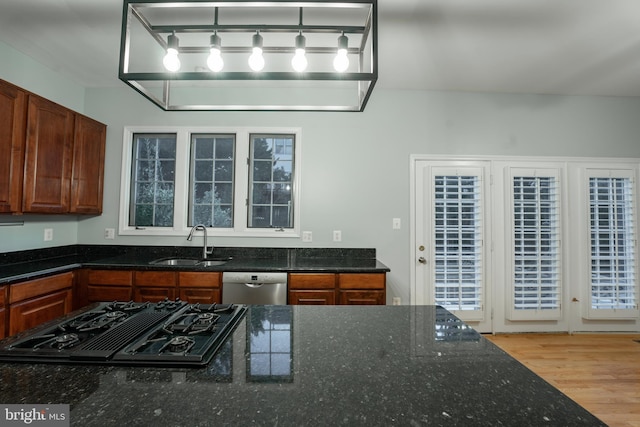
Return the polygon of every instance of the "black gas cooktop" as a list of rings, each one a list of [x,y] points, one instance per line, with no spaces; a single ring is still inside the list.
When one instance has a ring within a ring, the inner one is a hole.
[[[0,360],[15,362],[74,363],[113,364],[158,366],[201,366],[208,363],[246,312],[246,306],[235,304],[189,304],[182,301],[167,301],[157,303],[121,302],[103,302],[90,310],[29,333],[0,347]]]

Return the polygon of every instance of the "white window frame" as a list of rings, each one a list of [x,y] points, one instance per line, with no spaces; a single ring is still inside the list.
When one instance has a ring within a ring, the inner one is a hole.
[[[189,231],[188,220],[189,189],[190,183],[189,167],[191,152],[191,134],[234,134],[236,139],[234,166],[235,181],[234,192],[234,228],[207,228],[209,235],[216,236],[300,238],[301,163],[302,133],[301,128],[279,127],[199,127],[177,126],[125,126],[123,136],[122,163],[120,195],[119,234],[135,236],[183,236]],[[294,161],[295,167],[293,181],[293,218],[294,226],[290,228],[248,228],[248,209],[247,205],[249,186],[249,142],[251,134],[292,134],[295,138]],[[176,157],[174,207],[174,221],[172,227],[137,227],[129,225],[129,217],[134,135],[140,133],[165,133],[176,134]]]
[[[509,296],[505,298],[507,319],[513,321],[532,321],[557,320],[561,318],[562,314],[561,310],[564,297],[563,283],[562,238],[564,227],[562,219],[563,199],[562,188],[562,168],[544,167],[541,163],[528,166],[509,166],[505,167],[504,195],[505,199],[505,230],[498,231],[505,234],[505,248],[509,248],[506,254],[505,271],[504,277]],[[557,241],[556,252],[557,297],[558,307],[551,309],[529,309],[523,310],[515,308],[515,285],[514,281],[515,261],[514,235],[515,231],[514,212],[514,198],[513,181],[514,177],[553,177],[556,181],[556,207]],[[500,197],[496,193],[495,197]]]
[[[640,296],[640,290],[639,279],[640,267],[638,249],[638,217],[640,213],[638,209],[638,168],[603,168],[597,167],[584,167],[581,182],[583,186],[584,202],[584,211],[585,215],[583,227],[585,239],[584,246],[589,249],[585,252],[584,266],[588,266],[588,275],[583,288],[583,317],[590,320],[617,319],[637,319],[640,315],[638,300]],[[611,309],[593,308],[592,302],[591,279],[591,255],[590,250],[591,246],[590,209],[590,190],[589,179],[598,177],[613,178],[630,178],[632,185],[632,194],[633,200],[631,201],[633,217],[634,246],[635,280],[635,308]]]

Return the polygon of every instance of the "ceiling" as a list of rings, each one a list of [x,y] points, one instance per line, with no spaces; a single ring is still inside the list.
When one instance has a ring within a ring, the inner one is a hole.
[[[640,96],[640,0],[378,0],[379,16],[379,78],[377,87],[391,89],[414,89],[492,92]],[[11,0],[0,3],[0,40],[47,66],[68,76],[81,85],[89,87],[107,87],[124,85],[118,78],[118,69],[122,0]]]

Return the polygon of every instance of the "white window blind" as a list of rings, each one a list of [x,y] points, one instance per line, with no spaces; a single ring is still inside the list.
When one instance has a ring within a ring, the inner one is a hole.
[[[553,319],[559,317],[561,304],[560,255],[559,191],[558,187],[559,177],[546,171],[524,171],[512,170],[512,232],[513,240],[511,269],[512,283],[512,304],[510,316],[511,320]],[[531,172],[523,176],[521,172]]]
[[[635,213],[633,177],[589,176],[589,205],[590,211],[591,269],[590,313],[593,317],[595,311],[608,312],[611,317],[621,317],[614,314],[621,310],[637,310],[636,256],[635,251]]]
[[[483,270],[482,248],[483,238],[482,233],[481,174],[460,174],[458,175],[434,175],[434,252],[433,257],[435,265],[435,303],[451,310],[482,310]]]

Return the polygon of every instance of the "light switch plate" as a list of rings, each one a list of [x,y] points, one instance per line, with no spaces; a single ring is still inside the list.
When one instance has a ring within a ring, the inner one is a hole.
[[[392,223],[392,228],[395,229],[400,229],[401,227],[401,219],[399,218],[393,218]]]

